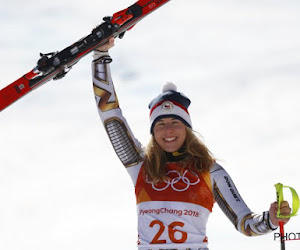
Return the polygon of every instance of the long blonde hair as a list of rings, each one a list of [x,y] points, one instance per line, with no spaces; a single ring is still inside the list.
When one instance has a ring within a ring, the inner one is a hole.
[[[187,167],[192,163],[192,166],[200,173],[204,173],[209,171],[213,164],[215,160],[214,158],[208,149],[194,133],[190,128],[186,127],[186,137],[185,144],[187,155],[182,163],[181,162],[183,169]],[[153,134],[146,149],[145,155],[144,174],[147,175],[148,180],[155,182],[163,181],[166,176],[166,168],[167,158],[165,153],[161,147],[156,143]]]

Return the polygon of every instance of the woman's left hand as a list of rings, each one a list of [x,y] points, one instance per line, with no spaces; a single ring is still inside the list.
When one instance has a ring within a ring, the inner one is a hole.
[[[289,220],[289,218],[283,219],[285,218],[279,218],[277,217],[277,213],[278,209],[281,209],[280,210],[280,214],[285,216],[290,215],[291,211],[291,209],[288,202],[286,201],[282,201],[279,208],[278,207],[278,203],[276,202],[272,203],[269,210],[270,219],[273,225],[277,226],[279,225],[279,221],[283,221],[286,224]]]

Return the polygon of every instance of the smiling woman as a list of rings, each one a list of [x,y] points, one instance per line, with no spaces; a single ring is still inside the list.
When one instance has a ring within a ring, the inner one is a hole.
[[[111,59],[107,52],[102,52],[111,48],[114,42],[112,38],[109,43],[95,51],[93,65],[93,81],[96,101],[100,117],[118,157],[126,168],[135,186],[135,190],[138,214],[138,249],[187,249],[191,250],[198,249],[207,250],[208,240],[206,234],[206,224],[215,200],[238,231],[247,236],[263,235],[277,228],[279,221],[276,217],[277,208],[274,202],[269,210],[260,215],[254,214],[248,207],[240,195],[228,173],[217,163],[207,148],[195,135],[192,130],[192,124],[188,109],[191,102],[185,95],[179,92],[174,84],[167,84],[163,89],[162,93],[152,100],[149,106],[150,112],[150,129],[152,137],[145,152],[133,134],[120,108],[111,77],[109,65]],[[291,210],[286,202],[281,204],[280,210],[282,214],[289,214]],[[176,213],[172,211],[183,211],[183,213]],[[162,211],[171,211],[167,213]]]

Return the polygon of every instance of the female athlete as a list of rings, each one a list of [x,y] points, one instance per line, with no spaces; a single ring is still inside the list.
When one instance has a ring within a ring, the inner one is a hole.
[[[208,240],[206,234],[206,224],[215,202],[216,202],[238,231],[247,236],[263,235],[277,229],[280,220],[276,217],[278,207],[276,202],[272,203],[269,210],[260,215],[254,214],[247,206],[240,195],[228,173],[218,164],[207,148],[195,135],[192,129],[192,124],[188,109],[191,102],[185,95],[177,91],[176,86],[170,83],[164,86],[163,92],[151,101],[149,105],[150,113],[150,131],[152,136],[147,148],[143,150],[140,144],[134,136],[122,114],[111,77],[109,65],[111,59],[107,51],[114,45],[114,39],[110,39],[108,43],[98,48],[94,53],[94,60],[92,65],[93,77],[93,84],[97,107],[100,117],[114,149],[117,155],[127,170],[135,187],[138,222],[138,249],[187,249],[191,250],[208,249]],[[280,208],[281,214],[286,215],[290,214],[291,210],[287,202],[282,202]]]

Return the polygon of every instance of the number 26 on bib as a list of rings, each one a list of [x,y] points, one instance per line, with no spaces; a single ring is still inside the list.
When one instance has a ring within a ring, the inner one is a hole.
[[[156,224],[157,226],[158,224],[158,230],[150,244],[163,244],[167,243],[167,239],[165,239],[161,237],[163,233],[167,230],[170,241],[174,243],[184,243],[187,239],[187,233],[179,229],[184,227],[184,223],[183,222],[175,221],[170,224],[169,224],[167,228],[166,227],[161,221],[157,220],[153,220],[150,224],[149,226],[152,228],[157,228]]]

